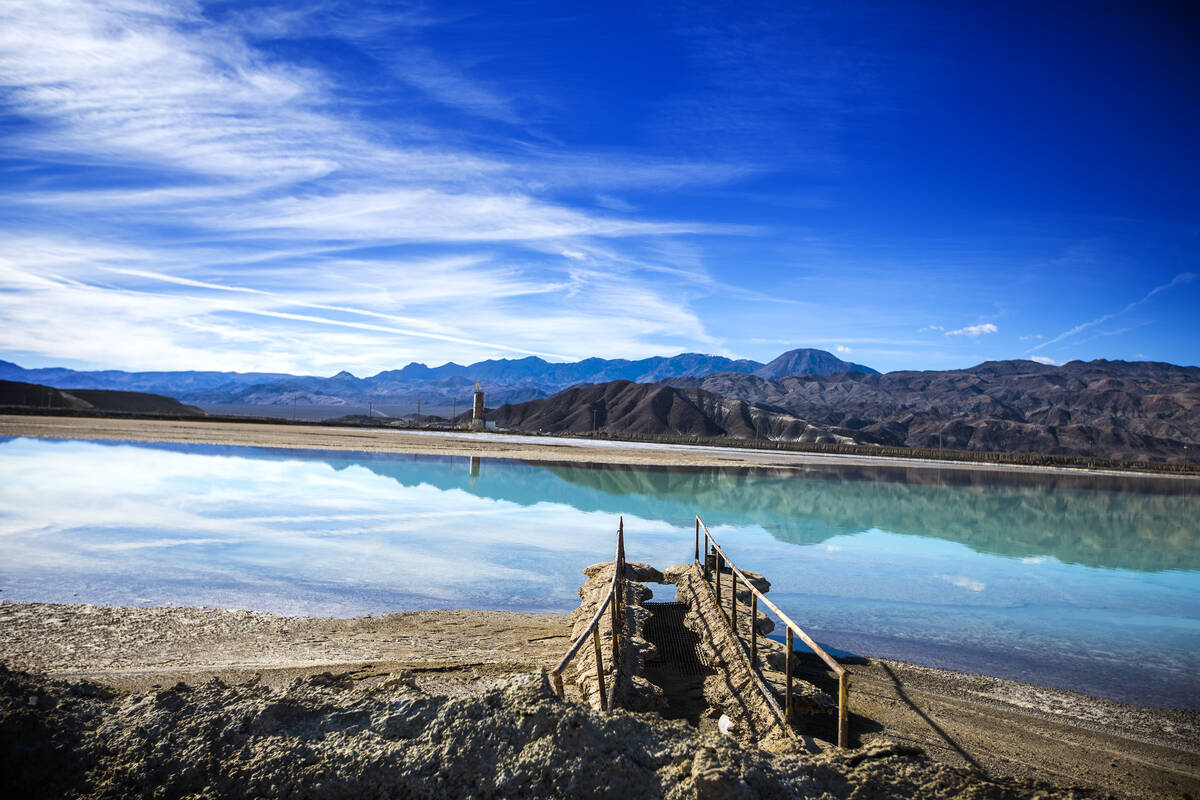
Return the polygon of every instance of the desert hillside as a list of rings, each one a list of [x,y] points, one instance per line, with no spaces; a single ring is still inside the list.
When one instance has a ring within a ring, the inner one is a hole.
[[[665,386],[696,388],[746,402],[770,406],[821,425],[838,426],[871,435],[898,445],[968,450],[1080,455],[1123,459],[1184,461],[1186,444],[1200,441],[1200,368],[1159,363],[1097,360],[1054,367],[1030,361],[987,362],[968,369],[944,371],[901,371],[878,375],[847,373],[826,376],[800,375],[771,380],[752,375],[723,373],[697,378],[677,378],[661,381]]]
[[[610,433],[676,436],[719,437],[781,441],[845,443],[872,443],[878,441],[876,437],[827,425],[813,424],[796,416],[697,389],[681,389],[653,384],[639,384],[628,381],[613,382],[572,388],[548,398],[503,406],[486,415],[500,427],[527,432],[580,433],[596,430]]]

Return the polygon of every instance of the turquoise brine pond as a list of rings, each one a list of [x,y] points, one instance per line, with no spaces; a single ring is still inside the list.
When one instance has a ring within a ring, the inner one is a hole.
[[[628,557],[663,567],[693,558],[693,515],[699,514],[738,565],[767,575],[773,599],[823,644],[844,653],[878,656],[1054,686],[1135,703],[1200,709],[1200,548],[1195,481],[902,468],[815,467],[781,470],[662,469],[196,445],[113,443],[20,439],[0,440],[0,598],[7,601],[194,605],[253,609],[293,615],[349,616],[452,607],[564,612],[576,607],[582,567],[611,557],[618,515],[624,515]]]

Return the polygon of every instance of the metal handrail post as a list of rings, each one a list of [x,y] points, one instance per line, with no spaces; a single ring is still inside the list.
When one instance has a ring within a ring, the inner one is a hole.
[[[735,573],[731,582],[731,627],[736,637],[738,635],[737,618],[737,595],[738,579]]]
[[[723,568],[723,561],[718,551],[715,560],[715,565],[716,598],[718,607],[723,611],[723,607],[721,605],[721,575]]]
[[[623,514],[619,519],[612,586],[610,591],[613,598],[610,620],[612,647],[613,682],[612,691],[606,698],[601,694],[602,704],[607,710],[611,711],[616,701],[621,666],[620,645],[622,622],[624,615],[625,586],[626,576],[623,539]],[[603,674],[598,678],[603,684]]]
[[[619,641],[620,637],[618,623],[618,616],[617,603],[613,602],[610,606],[610,617],[612,648],[612,657],[615,667],[619,664]]]
[[[751,597],[751,612],[750,610],[751,630],[750,660],[752,665],[757,665],[757,598],[752,592]]]
[[[786,636],[786,648],[785,663],[786,685],[785,708],[785,714],[789,721],[793,718],[792,682],[793,638],[793,630],[788,626]]]
[[[608,705],[607,700],[607,693],[604,678],[604,669],[601,648],[599,631],[598,627],[592,629],[593,637],[593,641],[597,672],[597,681],[601,704],[601,709],[607,709]]]
[[[708,582],[711,578],[711,571],[709,566],[711,554],[711,547],[706,532],[705,541],[705,554],[703,564],[703,576],[705,581]],[[699,518],[697,518],[698,522],[699,525]]]
[[[839,677],[839,705],[838,728],[838,746],[843,749],[848,747],[849,715],[848,703],[849,685],[849,674],[844,672]]]

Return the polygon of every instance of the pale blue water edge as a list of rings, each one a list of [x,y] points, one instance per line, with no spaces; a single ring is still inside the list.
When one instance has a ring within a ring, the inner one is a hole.
[[[625,516],[629,557],[664,567],[693,557],[693,514],[699,513],[739,565],[768,575],[772,598],[824,644],[839,650],[1040,683],[1142,704],[1200,709],[1200,544],[1195,483],[1163,480],[1028,476],[926,469],[678,470],[526,463],[484,459],[474,475],[468,458],[278,450],[220,446],[0,439],[0,600],[19,601],[205,605],[292,614],[348,616],[427,608],[465,607],[563,612],[575,607],[583,566],[610,558],[618,513]]]

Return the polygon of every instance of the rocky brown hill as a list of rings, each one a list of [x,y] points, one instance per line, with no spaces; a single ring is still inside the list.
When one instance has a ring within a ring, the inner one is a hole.
[[[722,396],[777,409],[821,425],[835,426],[875,436],[892,444],[964,450],[1064,454],[1138,460],[1193,461],[1198,453],[1185,453],[1185,443],[1200,443],[1200,368],[1159,363],[1097,360],[1054,367],[1030,361],[987,362],[968,369],[943,371],[903,371],[877,375],[846,373],[826,376],[800,375],[771,380],[753,375],[723,373],[697,378],[671,378],[661,383],[672,388],[697,388]]]
[[[870,434],[850,431],[827,425],[816,425],[796,416],[696,389],[679,389],[653,384],[639,384],[628,381],[613,382],[571,388],[548,398],[503,406],[487,413],[486,418],[501,428],[530,432],[565,433],[582,433],[594,430],[611,433],[676,436],[721,437],[783,441],[846,443],[873,443],[878,439]]]
[[[203,416],[205,412],[192,406],[186,405],[172,398],[149,393],[84,389],[61,390],[46,386],[21,382],[0,380],[0,406],[40,409],[66,409],[78,411],[104,411],[124,413],[141,413],[192,416]]]

